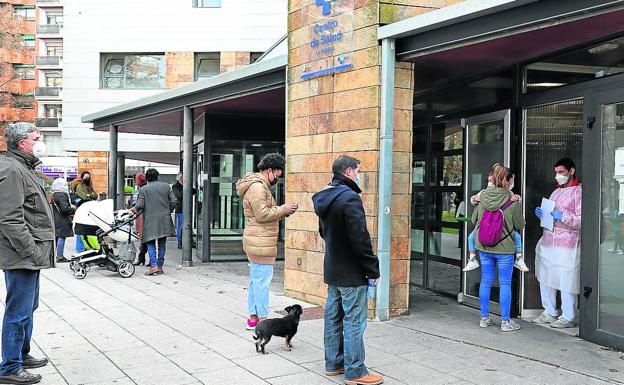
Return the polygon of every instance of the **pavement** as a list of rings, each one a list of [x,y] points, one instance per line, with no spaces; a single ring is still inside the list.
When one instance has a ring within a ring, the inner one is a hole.
[[[251,332],[245,330],[247,264],[243,262],[200,264],[185,268],[178,266],[181,259],[174,242],[170,242],[164,275],[148,277],[143,275],[145,268],[139,268],[133,277],[126,279],[104,269],[93,266],[84,280],[75,280],[66,263],[42,273],[40,306],[36,313],[32,355],[49,357],[51,364],[31,371],[44,375],[41,384],[158,385],[208,384],[213,385],[289,384],[306,385],[345,383],[342,376],[328,378],[323,375],[323,329],[322,312],[313,305],[283,296],[283,265],[278,263],[271,289],[271,317],[281,316],[274,312],[294,303],[301,304],[308,319],[301,322],[292,351],[283,351],[281,338],[274,338],[267,346],[269,355],[256,354]],[[370,369],[385,376],[385,384],[562,384],[596,385],[624,384],[624,355],[574,337],[522,321],[520,331],[504,334],[497,328],[478,328],[479,312],[448,299],[419,289],[413,289],[411,315],[395,318],[388,322],[370,322],[365,335],[366,363]]]

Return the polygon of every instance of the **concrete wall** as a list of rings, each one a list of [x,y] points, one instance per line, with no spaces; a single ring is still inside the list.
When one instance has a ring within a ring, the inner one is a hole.
[[[63,142],[66,150],[108,151],[108,133],[97,133],[90,130],[90,125],[80,123],[81,116],[159,92],[163,90],[109,90],[100,88],[100,53],[166,53],[166,87],[176,87],[193,81],[193,52],[265,51],[286,32],[286,0],[250,0],[224,1],[221,8],[193,8],[190,0],[174,2],[163,0],[148,1],[144,0],[127,1],[119,0],[65,0],[64,4],[63,111]],[[155,136],[143,136],[120,134],[120,152],[141,148],[146,151],[179,152],[179,143],[177,139]]]
[[[369,230],[373,239],[373,249],[377,250],[377,219],[381,80],[380,76],[381,48],[377,38],[377,29],[380,24],[396,21],[445,6],[456,1],[375,0],[354,0],[353,25],[352,61],[353,69],[306,80],[300,79],[304,69],[310,65],[305,51],[310,43],[311,26],[319,20],[319,9],[314,0],[292,0],[289,4],[288,124],[286,145],[287,163],[286,201],[300,202],[299,212],[286,221],[286,232],[285,294],[323,305],[326,295],[326,286],[323,282],[324,241],[318,236],[318,220],[313,210],[311,196],[331,180],[331,166],[334,159],[341,154],[348,154],[362,160],[363,190],[362,196]],[[412,151],[412,112],[414,69],[410,63],[396,63],[395,90],[392,229],[390,315],[397,315],[407,311],[409,296],[411,177]]]

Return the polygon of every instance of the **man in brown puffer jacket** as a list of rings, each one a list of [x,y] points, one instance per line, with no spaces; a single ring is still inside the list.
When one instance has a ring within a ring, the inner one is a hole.
[[[260,172],[256,173],[248,173],[236,183],[238,196],[243,200],[243,207],[246,220],[243,238],[243,248],[250,262],[248,297],[248,309],[250,316],[245,327],[249,330],[253,330],[259,321],[268,316],[269,287],[273,274],[273,267],[277,254],[277,241],[279,230],[279,220],[294,213],[299,206],[295,203],[289,203],[278,207],[269,189],[276,184],[282,175],[285,167],[285,158],[276,152],[264,156],[258,165]]]

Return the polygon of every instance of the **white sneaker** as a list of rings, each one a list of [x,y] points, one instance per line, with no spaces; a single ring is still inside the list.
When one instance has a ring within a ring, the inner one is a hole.
[[[480,265],[477,261],[476,259],[469,259],[466,265],[462,270],[465,272],[473,270],[479,267]]]
[[[574,328],[575,326],[575,322],[573,321],[568,321],[560,317],[560,318],[550,324],[551,328]]]
[[[509,319],[511,320],[501,322],[501,331],[506,332],[508,332],[518,330],[521,328],[519,324],[513,320]]]
[[[541,324],[551,324],[557,321],[558,319],[557,317],[553,316],[552,316],[545,311],[543,311],[538,318],[534,319],[533,320],[534,323]]]
[[[529,270],[524,261],[524,258],[517,258],[514,263],[514,267],[518,269],[523,272],[528,272]]]
[[[482,317],[480,320],[480,327],[482,328],[486,328],[490,326],[494,325],[494,323],[491,319],[490,317]]]

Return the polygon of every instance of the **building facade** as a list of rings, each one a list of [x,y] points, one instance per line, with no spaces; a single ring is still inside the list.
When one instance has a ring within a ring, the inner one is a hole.
[[[310,197],[331,180],[331,162],[339,155],[347,152],[362,160],[364,201],[368,227],[380,260],[382,278],[374,301],[369,301],[370,314],[381,320],[410,311],[410,288],[417,286],[448,295],[469,306],[478,307],[480,271],[462,272],[467,256],[467,237],[472,227],[457,217],[472,215],[472,206],[459,213],[460,203],[487,186],[486,174],[495,161],[515,169],[515,192],[521,195],[527,226],[523,233],[523,250],[530,272],[513,272],[512,315],[530,319],[542,312],[538,280],[535,275],[535,246],[543,232],[533,210],[555,189],[554,163],[565,156],[574,159],[583,185],[578,320],[580,337],[612,347],[624,348],[624,293],[618,281],[622,273],[624,185],[624,90],[624,1],[578,0],[510,1],[506,0],[426,1],[299,0],[289,2],[287,54],[200,83],[83,117],[99,131],[127,132],[183,132],[185,168],[185,189],[200,188],[204,214],[197,229],[203,237],[198,255],[202,261],[212,261],[223,233],[212,233],[225,212],[214,198],[228,195],[236,178],[220,180],[220,170],[253,168],[254,149],[283,141],[287,160],[285,200],[299,202],[299,212],[286,220],[284,235],[285,293],[322,305],[326,290],[322,279],[324,247]],[[235,162],[215,163],[214,154],[226,137],[238,157]],[[490,305],[493,312],[499,311],[496,283]],[[239,123],[253,115],[256,131]],[[191,248],[183,248],[184,262],[191,262]],[[178,121],[173,129],[159,121]]]
[[[91,125],[82,123],[81,116],[184,85],[247,65],[255,60],[286,32],[286,12],[284,0],[256,1],[223,1],[189,0],[173,3],[165,0],[145,1],[99,0],[95,1],[63,0],[64,16],[63,39],[63,89],[62,93],[63,125],[63,146],[66,151],[78,152],[78,169],[92,168],[97,191],[107,191],[108,168],[101,152],[109,150],[108,135],[90,130]],[[180,159],[180,136],[163,136],[154,132],[143,134],[121,134],[119,151],[127,159],[161,163],[178,164]]]
[[[34,0],[11,0],[7,1],[0,1],[0,25],[7,35],[0,44],[0,131],[8,124],[15,121],[34,121],[36,114],[33,92],[35,85],[34,59],[35,55],[35,32],[36,20]],[[0,151],[6,151],[3,135],[0,141]]]

